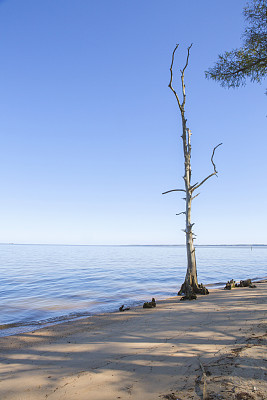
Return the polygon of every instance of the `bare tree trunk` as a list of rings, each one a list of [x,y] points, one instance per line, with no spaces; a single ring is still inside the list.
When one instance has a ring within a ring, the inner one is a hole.
[[[208,291],[202,284],[198,285],[197,275],[196,258],[192,228],[194,224],[191,221],[191,208],[193,199],[199,195],[193,196],[194,191],[198,188],[208,179],[212,176],[217,174],[216,168],[213,159],[214,153],[216,149],[220,144],[214,148],[211,159],[214,168],[214,172],[204,179],[201,183],[197,183],[191,186],[191,132],[187,127],[187,121],[185,117],[185,106],[186,98],[184,78],[184,73],[188,65],[190,50],[192,45],[188,47],[187,56],[185,67],[181,71],[182,101],[180,101],[179,97],[172,85],[173,71],[172,71],[175,53],[179,45],[176,45],[172,55],[172,60],[170,70],[171,76],[169,86],[176,98],[180,111],[182,122],[182,135],[184,159],[184,177],[185,189],[175,189],[162,193],[165,194],[174,191],[181,191],[185,192],[185,197],[186,207],[185,211],[178,214],[185,214],[186,218],[186,225],[185,230],[186,238],[187,260],[187,270],[185,280],[178,294],[179,295],[184,295],[183,299],[190,299],[188,300],[196,299],[196,294],[208,294]]]
[[[181,112],[183,133],[182,138],[183,142],[184,158],[184,178],[186,197],[185,196],[186,205],[186,209],[185,213],[186,217],[186,225],[185,229],[186,239],[187,261],[187,271],[184,283],[179,293],[184,294],[186,298],[191,299],[196,298],[196,293],[198,293],[200,288],[199,287],[197,277],[196,256],[193,238],[192,226],[194,225],[191,221],[192,192],[191,189],[191,131],[187,128],[186,123],[184,112],[184,106]],[[184,90],[184,84],[183,87]]]

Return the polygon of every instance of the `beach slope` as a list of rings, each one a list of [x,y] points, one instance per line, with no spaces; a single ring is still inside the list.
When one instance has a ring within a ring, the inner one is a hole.
[[[1,362],[0,395],[1,400],[105,400],[126,399],[137,400],[178,399],[182,400],[197,399],[223,399],[232,400],[267,399],[267,365],[266,335],[267,283],[258,283],[256,288],[236,288],[230,291],[214,290],[207,296],[201,296],[195,301],[180,302],[177,297],[157,302],[157,307],[152,309],[134,308],[129,311],[105,314],[41,329],[37,331],[0,339]]]

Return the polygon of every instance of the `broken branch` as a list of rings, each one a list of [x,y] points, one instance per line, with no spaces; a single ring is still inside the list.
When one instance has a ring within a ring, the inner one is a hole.
[[[194,187],[199,183],[197,182],[189,188],[189,191],[193,191],[191,190],[195,188]]]
[[[173,66],[175,53],[179,46],[179,44],[176,44],[176,46],[174,50],[172,55],[172,59],[170,69],[170,75],[171,73],[170,80],[169,85],[168,85],[170,89],[171,89],[175,96],[178,103],[178,105],[181,111],[182,107],[181,109],[181,104],[177,93],[172,86],[173,73],[172,68]]]
[[[211,161],[213,165],[214,169],[214,172],[217,173],[215,163],[214,165],[213,158],[214,154],[216,149],[221,145],[223,144],[221,143],[217,145],[213,150],[212,157],[211,156]]]
[[[192,201],[194,199],[199,195],[201,194],[199,193],[193,197],[192,196]]]
[[[190,54],[190,50],[193,44],[192,44],[188,47],[187,52],[187,56],[186,63],[183,69],[183,70],[179,71],[181,72],[182,91],[183,91],[183,99],[182,108],[184,108],[186,99],[185,87],[184,80],[184,74],[186,67],[187,69]]]
[[[187,68],[190,54],[190,50],[193,44],[192,42],[191,45],[188,47],[187,52],[188,50],[187,55],[186,63],[182,71],[180,72],[184,73],[185,69]]]
[[[199,184],[192,190],[192,192],[196,189],[198,188],[208,180],[208,179],[217,174],[217,172],[215,172],[211,174],[207,177]]]
[[[174,190],[170,190],[162,193],[162,194],[166,194],[171,192],[178,191],[187,192],[183,189],[172,189]]]
[[[218,145],[214,147],[212,154],[211,161],[213,165],[214,171],[214,172],[207,177],[201,182],[197,185],[195,185],[191,187],[191,191],[192,193],[210,178],[215,175],[217,174],[216,166],[215,165],[213,161],[213,157],[215,153],[215,150],[221,145],[223,144],[222,143],[218,144]]]

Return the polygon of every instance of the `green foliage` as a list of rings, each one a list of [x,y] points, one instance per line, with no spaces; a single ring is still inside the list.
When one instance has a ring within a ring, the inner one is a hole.
[[[267,75],[267,0],[251,0],[244,9],[243,13],[247,24],[244,34],[242,35],[243,45],[241,48],[226,52],[218,57],[218,60],[214,66],[205,72],[206,77],[219,82],[224,87],[236,87],[245,85],[247,77],[253,82],[260,82]]]

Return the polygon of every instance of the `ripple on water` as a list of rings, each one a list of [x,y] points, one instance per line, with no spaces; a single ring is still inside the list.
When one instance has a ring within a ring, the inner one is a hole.
[[[26,245],[0,245],[1,254],[0,267],[1,277],[0,334],[3,335],[32,330],[44,325],[87,316],[97,313],[117,310],[120,305],[124,303],[128,305],[139,304],[153,296],[158,299],[175,295],[184,278],[186,261],[185,247],[181,246],[70,246]],[[250,246],[202,246],[197,248],[198,275],[199,281],[214,287],[222,285],[228,280],[232,278],[236,280],[243,279],[253,276],[262,277],[266,275],[266,246],[255,246],[252,251]]]

